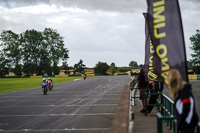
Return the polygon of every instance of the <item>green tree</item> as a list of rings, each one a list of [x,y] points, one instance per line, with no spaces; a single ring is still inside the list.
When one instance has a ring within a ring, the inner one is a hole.
[[[3,63],[5,67],[2,66],[0,69],[1,71],[1,75],[5,73],[7,73],[8,70],[12,70],[16,75],[21,76],[23,70],[23,72],[28,75],[33,75],[31,74],[35,73],[39,75],[46,73],[50,76],[54,71],[54,74],[59,74],[60,70],[57,66],[59,62],[64,56],[68,58],[68,52],[67,48],[64,48],[64,38],[60,36],[60,35],[57,31],[50,28],[45,28],[44,32],[37,31],[33,29],[31,30],[27,30],[19,35],[9,30],[10,31],[3,31],[0,36],[0,47],[2,50],[0,54],[1,54],[0,61],[2,65]]]
[[[8,61],[9,59],[10,64],[13,69],[12,70],[17,76],[21,77],[22,73],[22,70],[20,62],[22,57],[21,53],[22,49],[21,44],[19,40],[19,35],[15,33],[10,30],[7,31],[3,31],[0,36],[1,36],[1,41],[2,41],[0,45],[3,49],[5,57],[6,57]]]
[[[53,65],[53,70],[54,74],[59,74],[59,69],[57,65],[58,64],[60,59],[63,58],[64,54],[67,54],[68,56],[68,51],[65,47],[64,49],[64,40],[62,39],[65,39],[61,36],[60,35],[57,31],[51,28],[45,28],[45,30],[43,32],[43,36],[45,44],[44,43],[45,47],[47,44],[47,48],[46,51],[48,51],[49,55],[50,61],[52,61]]]
[[[132,61],[129,63],[129,67],[133,69],[134,68],[138,68],[139,67],[136,61]]]
[[[76,64],[74,66],[74,72],[84,73],[84,70],[86,65],[84,65],[82,60],[80,58],[80,61]]]
[[[117,70],[117,66],[116,68],[115,63],[111,63],[110,67],[109,68],[109,72],[113,73],[112,74],[113,76],[115,72],[116,74]]]
[[[196,34],[191,36],[190,39],[192,46],[189,48],[194,51],[194,54],[191,54],[192,58],[189,62],[191,62],[190,64],[194,72],[195,71],[196,73],[200,73],[200,67],[199,69],[200,65],[200,30],[196,30],[197,33]]]
[[[65,48],[65,53],[62,60],[63,60],[63,65],[62,66],[65,71],[65,76],[67,73],[68,68],[69,69],[67,61],[68,57],[69,58],[68,54],[68,50],[66,49]]]
[[[59,74],[60,70],[58,66],[57,66],[61,58],[62,59],[65,53],[68,57],[68,52],[67,48],[64,48],[64,38],[60,36],[60,35],[57,31],[50,28],[45,28],[44,32],[40,32],[35,30],[28,30],[21,34],[22,38],[21,41],[23,45],[24,51],[24,57],[23,61],[24,65],[24,72],[30,74],[36,73],[40,75],[47,73],[48,75],[52,75],[52,71],[55,74]]]
[[[40,75],[42,71],[42,67],[41,64],[44,65],[41,63],[41,59],[46,57],[42,57],[44,56],[48,56],[48,51],[46,51],[46,47],[48,46],[45,46],[43,40],[42,33],[33,29],[34,30],[27,30],[24,32],[20,34],[21,38],[21,42],[23,49],[23,66],[24,72],[28,75],[33,75],[31,74],[35,73]]]
[[[39,72],[40,76],[41,74],[44,75],[45,74],[52,75],[52,72],[51,61],[49,57],[49,54],[45,52],[43,54],[42,52],[40,59],[39,68],[40,72],[39,70],[40,74]]]
[[[22,70],[23,72],[22,67],[22,65],[21,64],[17,64],[13,70],[11,71],[14,73],[19,77],[23,76],[22,75]]]
[[[187,67],[188,69],[192,69],[193,71],[194,72],[199,73],[200,71],[200,67],[194,63],[192,59],[188,61],[187,62]]]
[[[2,52],[4,51],[0,51],[0,77],[2,77],[6,75],[7,74],[9,74],[10,64],[11,61],[6,58],[4,53]]]
[[[101,73],[103,75],[107,75],[107,72],[109,68],[109,65],[107,63],[103,62],[101,62],[99,61],[94,68],[94,72],[97,73]]]

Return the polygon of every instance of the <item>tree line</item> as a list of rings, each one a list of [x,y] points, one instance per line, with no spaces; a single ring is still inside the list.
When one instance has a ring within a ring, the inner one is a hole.
[[[55,30],[51,28],[45,28],[44,31],[37,31],[33,29],[31,30],[26,30],[25,32],[18,34],[10,30],[4,30],[0,35],[0,48],[2,49],[0,52],[0,78],[11,72],[15,73],[19,77],[21,77],[23,73],[28,76],[33,74],[40,75],[48,74],[49,75],[59,75],[61,69],[67,70],[69,69],[73,69],[75,73],[83,73],[86,66],[81,59],[78,63],[73,66],[75,67],[69,67],[67,63],[68,57],[69,59],[68,53],[69,53],[68,49],[64,47],[64,38]],[[105,62],[101,62],[99,61],[94,68],[94,73],[100,73],[103,75],[107,75],[107,71],[108,72],[113,75],[114,73],[119,72],[121,73],[126,72],[133,68],[138,68],[137,62],[133,61],[130,62],[129,67],[116,67],[114,62],[109,65]],[[62,66],[59,68],[58,64],[61,59],[62,61]],[[69,74],[69,72],[65,70],[65,74]]]
[[[103,75],[107,75],[109,72],[111,75],[115,75],[113,74],[118,72],[122,73],[125,73],[129,71],[131,71],[131,69],[137,68],[139,67],[136,61],[132,61],[129,63],[129,67],[117,67],[113,61],[109,66],[106,62],[98,62],[94,68],[94,72],[97,73],[101,73]]]
[[[135,68],[138,69],[139,65],[138,67],[137,62],[133,61],[130,62],[129,67],[117,67],[113,61],[109,66],[106,62],[103,62],[99,61],[95,66],[93,69],[94,71],[94,73],[98,73],[102,75],[109,75],[107,74],[113,75],[118,72],[121,73],[125,73],[129,71],[132,71],[130,70]],[[85,73],[86,66],[87,65],[83,64],[83,60],[81,58],[80,60],[76,65],[75,63],[74,67],[68,67],[67,71],[68,69],[72,69],[74,70],[74,74],[78,73],[79,74]],[[65,74],[69,74],[71,72],[65,71]],[[65,70],[67,69],[64,69],[64,67],[61,68]]]
[[[25,32],[18,34],[10,30],[4,30],[0,35],[0,77],[4,76],[10,72],[14,73],[21,78],[22,72],[26,75],[32,75],[35,73],[38,75],[42,75],[46,73],[49,75],[57,75],[60,73],[60,69],[58,66],[59,61],[62,60],[63,62],[62,69],[67,70],[70,68],[67,63],[68,57],[69,59],[68,53],[69,53],[68,49],[64,47],[64,39],[55,29],[49,28],[45,28],[43,32],[32,29],[33,30],[26,30]],[[188,62],[187,60],[188,69],[192,69],[196,73],[200,73],[200,30],[196,30],[196,34],[191,36],[190,38],[192,46],[189,48],[194,51],[194,54],[191,54],[192,58]],[[138,68],[137,62],[131,61],[128,67],[121,67],[119,68],[115,66],[115,63],[108,64],[104,62],[98,62],[94,68],[94,73],[100,73],[104,75],[108,72],[112,74],[119,72],[126,72],[133,68]],[[75,73],[84,73],[84,70],[86,67],[81,59],[77,64],[75,64],[73,68]]]
[[[45,28],[42,32],[34,30],[35,29],[30,30],[26,30],[25,32],[18,34],[10,30],[5,30],[1,33],[0,38],[0,48],[2,49],[0,52],[0,76],[3,76],[9,73],[10,71],[14,73],[18,76],[21,77],[23,71],[25,75],[31,75],[35,73],[38,75],[44,75],[42,74],[46,73],[49,75],[55,74],[59,74],[59,69],[58,64],[61,59],[63,60],[63,65],[67,66],[68,53],[68,49],[64,47],[64,37],[63,37],[55,30],[51,28]]]

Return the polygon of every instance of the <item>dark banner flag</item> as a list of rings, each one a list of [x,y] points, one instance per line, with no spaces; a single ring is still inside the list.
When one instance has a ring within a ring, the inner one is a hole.
[[[143,13],[143,14],[145,18],[145,66],[144,64],[145,80],[148,81],[157,81],[158,79],[158,77],[155,71],[154,60],[155,62],[155,52],[154,47],[152,43],[149,35],[148,20],[148,16],[147,16],[148,14],[147,13]]]
[[[159,66],[156,70],[159,74],[164,80],[166,83],[166,77],[167,71],[171,69],[172,68],[178,69],[181,73],[182,77],[185,81],[188,81],[187,72],[186,55],[184,38],[182,24],[178,0],[147,0],[148,8],[148,19],[149,33],[151,37],[152,42],[154,46],[156,55],[160,60],[160,64],[156,64],[154,65]]]

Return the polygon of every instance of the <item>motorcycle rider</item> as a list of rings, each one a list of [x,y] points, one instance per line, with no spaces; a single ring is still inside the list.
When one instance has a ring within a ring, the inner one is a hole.
[[[84,80],[85,80],[87,75],[85,73],[84,76]]]
[[[43,77],[42,83],[47,83],[46,79],[44,78]]]
[[[50,81],[51,81],[52,85],[52,89],[53,87],[53,80],[49,77],[47,82]]]
[[[46,95],[48,90],[47,87],[48,82],[47,82],[45,78],[43,78],[42,82],[41,86],[42,84],[42,89],[44,93],[44,95]]]

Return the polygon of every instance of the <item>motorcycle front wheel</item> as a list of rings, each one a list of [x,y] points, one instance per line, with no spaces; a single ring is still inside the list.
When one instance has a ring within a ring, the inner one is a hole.
[[[47,87],[43,87],[42,90],[43,90],[43,94],[46,95],[47,93]]]
[[[52,87],[50,83],[49,86],[49,90],[52,90]]]

